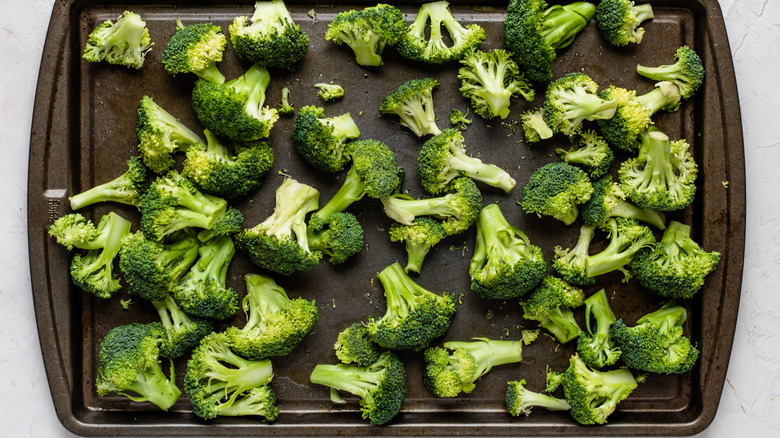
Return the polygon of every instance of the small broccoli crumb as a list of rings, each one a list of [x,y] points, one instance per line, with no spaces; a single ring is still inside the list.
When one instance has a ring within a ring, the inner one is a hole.
[[[130,305],[133,304],[134,304],[132,300],[133,299],[120,299],[120,306],[125,310],[129,310]]]

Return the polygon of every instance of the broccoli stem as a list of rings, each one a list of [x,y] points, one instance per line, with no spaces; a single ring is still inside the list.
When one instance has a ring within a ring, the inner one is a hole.
[[[366,193],[366,185],[365,181],[358,173],[353,165],[350,169],[345,178],[344,182],[338,191],[331,200],[316,213],[321,219],[327,223],[329,218],[332,214],[344,212],[351,204],[360,200]]]
[[[683,196],[679,193],[680,185],[676,184],[677,178],[674,173],[674,167],[670,164],[672,163],[670,143],[668,136],[659,131],[653,131],[644,136],[640,149],[639,156],[644,158],[647,163],[642,172],[643,176],[642,183],[638,186],[638,190],[643,191],[663,191],[667,190],[671,192],[676,196]]]
[[[610,207],[608,215],[615,217],[633,218],[639,221],[647,223],[661,230],[666,229],[666,219],[663,213],[653,210],[641,208],[629,202],[622,200],[617,200],[615,205]]]
[[[633,6],[633,11],[636,17],[636,22],[639,23],[654,18],[654,14],[651,3],[647,3]]]
[[[333,128],[332,135],[338,139],[357,138],[360,134],[359,129],[349,113],[344,114],[336,117],[328,118],[322,118],[318,119],[322,124]]]
[[[461,172],[462,176],[466,176],[494,187],[498,187],[508,193],[515,186],[516,182],[506,171],[495,165],[484,163],[480,160],[476,158],[468,156],[462,149],[453,148],[451,157],[447,160],[451,169]]]
[[[617,226],[613,221],[612,227],[610,231],[610,240],[606,248],[597,254],[588,257],[586,269],[587,276],[591,278],[611,272],[624,266],[630,262],[633,255],[644,246],[632,241],[627,242],[625,237],[620,235]]]
[[[247,113],[258,119],[262,119],[262,111],[265,100],[265,92],[271,80],[270,74],[266,68],[256,64],[251,67],[241,76],[233,80],[228,83],[233,90],[240,94],[247,94],[248,96],[245,107]]]
[[[484,239],[484,243],[483,248],[492,248],[496,252],[500,252],[502,261],[506,261],[509,264],[513,264],[522,259],[528,260],[533,259],[534,255],[527,235],[509,223],[501,211],[498,204],[490,204],[481,210],[478,224],[481,229],[478,238]],[[516,245],[513,239],[523,240],[524,245]]]
[[[478,338],[476,342],[454,341],[444,343],[443,347],[450,350],[463,349],[467,351],[475,358],[477,365],[477,370],[475,374],[475,379],[483,376],[495,366],[512,363],[517,363],[522,361],[522,341],[497,340],[493,340],[485,338]]]
[[[407,254],[407,263],[405,269],[406,272],[411,272],[420,273],[423,262],[431,248],[431,245],[427,243],[414,243],[407,239],[405,246]]]
[[[591,328],[591,320],[590,315],[593,315],[596,321],[597,335],[593,337],[598,339],[599,335],[606,336],[605,330],[615,322],[616,318],[609,305],[605,290],[601,289],[600,291],[587,298],[584,302],[586,306],[585,313],[586,317],[585,322],[588,333],[594,334]]]
[[[650,111],[650,117],[662,109],[673,110],[678,107],[681,99],[679,88],[674,84],[670,82],[661,82],[655,89],[645,94],[638,96],[637,98],[642,105]]]
[[[363,367],[351,366],[340,364],[335,365],[323,364],[319,364],[315,366],[310,377],[310,381],[315,384],[323,385],[339,391],[345,391],[355,395],[361,398],[366,398],[369,394],[379,383],[374,372],[368,370]]]
[[[133,183],[127,174],[124,174],[119,177],[111,181],[94,187],[69,198],[71,209],[76,210],[96,203],[109,201],[127,204],[133,198],[138,195],[131,188]]]
[[[420,199],[419,200],[393,197],[382,198],[386,214],[392,219],[404,225],[412,225],[414,220],[418,216],[431,216],[440,219],[446,219],[453,216],[453,211],[445,196],[436,198]]]
[[[667,229],[664,233],[661,240],[660,245],[664,247],[669,259],[675,259],[679,258],[681,253],[688,254],[696,254],[701,252],[702,250],[696,242],[690,238],[691,226],[675,221],[671,221]]]
[[[240,330],[245,331],[250,331],[259,327],[263,315],[271,313],[278,312],[287,308],[289,304],[289,300],[283,288],[277,285],[275,281],[270,277],[254,274],[248,274],[245,276],[247,288],[247,294],[244,299],[242,305],[247,317],[247,324]]]
[[[641,325],[646,323],[657,327],[660,333],[671,333],[674,327],[681,326],[687,318],[687,312],[685,308],[677,305],[675,301],[671,300],[663,305],[660,309],[645,315],[638,319],[636,324]]]
[[[597,95],[578,90],[573,101],[573,105],[566,112],[565,117],[568,119],[576,119],[576,123],[572,122],[575,126],[579,125],[583,119],[592,120],[604,120],[611,119],[616,111],[617,107],[617,100],[606,100],[602,99]]]
[[[559,411],[570,410],[571,408],[568,402],[564,399],[559,399],[553,396],[526,390],[522,392],[523,406],[529,407],[540,407],[554,411]]]
[[[566,342],[576,337],[581,333],[581,329],[574,318],[572,310],[568,308],[556,307],[555,309],[551,309],[547,315],[547,320],[540,321],[540,325],[552,333],[556,339]]]
[[[232,258],[234,254],[234,245],[231,238],[227,236],[213,238],[215,239],[200,247],[200,257],[195,266],[190,272],[193,273],[199,273],[199,277],[192,281],[202,281],[205,279],[218,279],[221,284],[225,284],[229,262]]]
[[[383,51],[385,43],[383,38],[373,32],[369,31],[364,32],[360,29],[342,29],[341,32],[345,35],[341,38],[347,42],[355,55],[357,64],[363,66],[379,66],[383,64],[381,54]]]
[[[225,78],[218,68],[215,63],[211,63],[204,68],[198,71],[193,72],[200,78],[211,81],[218,84],[221,84],[225,82]]]
[[[378,274],[378,278],[384,289],[387,302],[388,313],[393,313],[401,315],[408,314],[411,310],[409,306],[409,302],[413,301],[418,294],[422,292],[421,287],[412,280],[406,273],[399,263],[395,262],[383,270]]]
[[[152,402],[166,412],[177,400],[182,393],[173,381],[173,372],[170,379],[164,374],[160,366],[152,366],[142,371],[138,370],[136,380],[126,387],[117,392],[136,402]],[[125,393],[126,389],[140,395],[139,397]]]
[[[422,95],[415,95],[409,99],[409,102],[404,103],[397,113],[403,124],[413,130],[419,136],[428,134],[437,135],[442,133],[435,122],[436,117],[434,111],[434,107],[430,98]]]
[[[221,157],[225,157],[229,156],[229,152],[228,148],[224,145],[220,139],[209,130],[207,128],[203,131],[206,138],[207,144],[207,154]]]
[[[273,370],[271,361],[267,359],[256,361],[245,359],[237,355],[228,349],[224,348],[213,352],[212,370],[208,371],[209,377],[216,378],[224,382],[225,388],[230,388],[232,392],[239,393],[269,383],[273,376]],[[212,384],[216,385],[218,380],[214,380]]]
[[[203,144],[204,140],[197,134],[182,123],[175,117],[145,96],[140,105],[146,103],[144,107],[145,114],[143,118],[139,116],[139,121],[144,120],[155,128],[154,129],[164,133],[168,138],[169,143],[188,147],[194,144]],[[187,150],[178,150],[174,152],[184,152]]]
[[[166,295],[164,299],[160,301],[151,301],[157,312],[164,327],[167,333],[172,328],[176,328],[184,326],[188,326],[194,324],[193,320],[178,306],[170,295]]]
[[[595,6],[587,2],[575,2],[564,7],[558,6],[553,6],[545,11],[542,27],[542,33],[547,44],[554,49],[558,50],[566,47],[571,44],[578,33],[584,28],[595,13]]]

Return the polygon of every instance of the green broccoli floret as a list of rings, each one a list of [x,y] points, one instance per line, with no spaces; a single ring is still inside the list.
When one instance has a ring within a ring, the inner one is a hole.
[[[337,340],[334,347],[337,358],[344,364],[354,364],[358,366],[368,366],[377,361],[383,352],[381,348],[371,340],[366,326],[362,323],[354,323],[339,333]]]
[[[307,237],[310,250],[315,251],[320,251],[324,254],[329,256],[329,262],[333,265],[341,264],[345,262],[363,249],[364,241],[364,232],[356,217],[352,213],[340,212],[329,216],[327,223],[324,229],[315,230],[309,226]]]
[[[696,52],[687,46],[683,46],[676,50],[675,64],[652,67],[637,65],[637,73],[643,76],[656,81],[669,81],[678,86],[682,99],[689,99],[701,85],[703,81],[705,72],[700,58]]]
[[[549,275],[544,277],[538,287],[520,301],[524,312],[523,317],[530,320],[538,321],[540,326],[551,332],[561,344],[566,343],[581,335],[582,331],[574,318],[572,310],[582,305],[585,297],[581,289],[571,285],[563,280]]]
[[[437,135],[441,132],[436,123],[432,92],[439,83],[435,78],[429,78],[413,79],[403,83],[394,91],[387,95],[382,102],[379,109],[382,114],[394,114],[399,116],[401,124],[409,129],[420,138],[426,135]]]
[[[181,309],[170,295],[166,295],[164,299],[160,301],[151,301],[159,315],[165,332],[160,348],[161,355],[173,359],[183,356],[189,350],[197,346],[204,337],[214,331],[214,325],[212,321],[205,319],[191,317]]]
[[[188,363],[184,380],[184,389],[191,402],[194,414],[203,419],[212,419],[218,416],[260,416],[269,421],[273,421],[278,415],[275,395],[268,385],[274,376],[271,360],[249,360],[241,357],[231,351],[227,337],[224,333],[212,333],[204,338],[194,351]]]
[[[395,222],[390,225],[389,232],[390,240],[394,242],[404,242],[407,255],[407,263],[405,269],[406,272],[411,272],[420,273],[424,260],[431,248],[447,236],[441,221],[426,216],[422,216],[414,219],[411,225],[406,225]]]
[[[629,327],[620,319],[613,324],[611,332],[614,343],[622,350],[621,359],[631,368],[642,371],[668,374],[687,372],[694,366],[698,358],[699,352],[695,345],[691,345],[691,340],[683,335],[683,324],[687,318],[687,311],[673,300],[663,305],[660,309],[645,315],[638,319],[635,326]]]
[[[491,119],[497,117],[504,119],[510,114],[510,97],[520,95],[527,101],[534,101],[535,93],[530,83],[526,81],[517,64],[506,50],[495,49],[487,52],[476,50],[472,50],[466,53],[460,61],[462,66],[458,72],[458,78],[462,80],[460,91],[464,98],[470,99],[471,106],[475,113],[486,119]]]
[[[716,268],[720,260],[721,255],[717,252],[708,252],[702,249],[690,236],[691,226],[675,221],[671,221],[660,241],[653,248],[641,251],[635,256],[630,265],[633,276],[642,285],[658,295],[668,298],[692,298],[702,287],[706,276]]]
[[[425,350],[424,357],[426,363],[424,371],[424,381],[427,387],[438,397],[457,397],[461,392],[470,393],[476,386],[474,382],[486,374],[495,366],[513,363],[519,363],[522,359],[522,341],[494,340],[482,337],[476,338],[469,342],[461,341],[444,342],[443,347],[432,347]]]
[[[147,182],[147,170],[140,158],[133,156],[127,162],[128,170],[118,177],[112,180],[89,189],[73,196],[69,197],[70,207],[75,210],[97,203],[104,202],[115,202],[128,205],[139,206],[143,195],[148,187]]]
[[[79,213],[72,213],[57,219],[49,228],[49,235],[56,238],[58,244],[65,246],[68,250],[72,250],[74,246],[81,249],[93,250],[102,248],[105,243],[106,234],[99,234],[93,222],[87,219]]]
[[[426,141],[419,152],[417,161],[418,175],[423,188],[432,195],[439,195],[450,191],[450,182],[459,177],[466,176],[491,186],[499,188],[508,193],[515,186],[516,182],[508,172],[495,165],[484,163],[479,159],[467,155],[465,141],[460,131],[456,129],[451,128],[445,130]]]
[[[534,172],[523,189],[522,208],[527,213],[534,213],[541,217],[542,215],[551,216],[569,225],[575,221],[579,213],[577,206],[589,200],[593,192],[593,187],[586,173],[573,165],[563,162],[554,162],[541,167]]]
[[[644,135],[639,150],[638,156],[627,160],[621,164],[618,174],[622,190],[630,200],[640,207],[661,211],[670,211],[683,209],[691,203],[696,191],[697,164],[688,150],[690,145],[684,140],[671,141],[664,133],[657,131],[653,131]]]
[[[504,25],[504,36],[507,49],[512,52],[517,63],[531,81],[546,82],[552,78],[551,66],[556,56],[556,51],[569,45],[595,14],[595,5],[585,2],[577,2],[566,5],[554,5],[548,8],[548,4],[543,0],[510,0]]]
[[[553,132],[560,133],[570,136],[577,134],[582,131],[582,123],[586,120],[592,121],[596,120],[611,119],[615,114],[618,102],[614,100],[603,99],[597,95],[598,85],[587,75],[578,72],[568,74],[558,79],[549,85],[545,96],[544,107],[544,116],[547,124]]]
[[[165,110],[153,101],[151,97],[145,96],[138,103],[136,129],[139,153],[145,165],[154,172],[161,174],[166,172],[172,168],[174,163],[172,155],[177,152],[185,152],[191,148],[198,148],[205,149],[205,141]]]
[[[593,130],[588,130],[580,133],[579,148],[571,147],[567,150],[560,148],[556,148],[555,151],[561,158],[564,162],[577,165],[581,167],[593,178],[599,178],[607,174],[614,158],[614,154],[604,138],[599,135]]]
[[[485,30],[477,24],[471,24],[465,27],[456,20],[449,8],[449,4],[446,0],[422,4],[413,22],[395,49],[404,57],[411,60],[437,64],[460,59],[470,50],[477,48],[485,40]],[[444,29],[452,42],[450,47],[444,39],[444,33]],[[430,30],[426,29],[430,21]]]
[[[603,227],[608,233],[609,241],[606,247],[599,253],[588,256],[586,263],[586,275],[591,278],[618,270],[622,271],[624,275],[629,276],[623,266],[628,265],[635,254],[644,248],[653,246],[656,241],[650,229],[643,225],[638,224],[635,220],[617,217],[607,219]]]
[[[453,109],[450,114],[449,118],[452,125],[457,127],[462,130],[465,130],[467,126],[471,124],[472,120],[467,118],[469,111],[464,114],[461,110],[457,109]]]
[[[160,323],[143,324],[135,323],[115,327],[106,334],[100,344],[99,361],[96,378],[97,394],[102,397],[114,392],[136,402],[150,402],[167,411],[178,399],[181,393],[175,382],[175,375],[171,365],[171,374],[168,378],[162,370],[160,356],[160,344],[165,335],[163,327]]]
[[[576,353],[570,359],[570,364],[564,375],[563,386],[566,400],[571,405],[571,413],[574,419],[581,424],[587,425],[594,424],[605,424],[609,415],[614,412],[619,402],[627,398],[637,386],[637,382],[629,370],[625,367],[613,370],[605,371],[591,370]]]
[[[318,320],[318,312],[314,302],[302,298],[290,299],[283,288],[269,276],[254,274],[245,275],[247,293],[243,300],[242,305],[247,321],[243,328],[232,326],[226,329],[225,334],[232,350],[243,357],[256,360],[270,357],[287,355],[298,345]]]
[[[346,44],[351,48],[355,56],[357,64],[363,66],[379,66],[384,63],[381,56],[386,45],[394,45],[401,41],[407,31],[405,22],[402,12],[396,7],[386,4],[379,4],[360,10],[350,10],[339,13],[329,25],[324,38],[339,45]]]
[[[586,331],[579,335],[577,342],[577,353],[586,365],[592,368],[598,369],[615,364],[620,357],[622,351],[613,343],[610,327],[615,323],[616,318],[610,307],[605,290],[602,289],[585,299],[585,317]],[[595,329],[591,325],[591,315],[595,321]]]
[[[527,416],[531,413],[532,408],[537,407],[542,407],[549,410],[560,411],[572,409],[566,400],[557,398],[549,395],[531,391],[525,387],[526,381],[524,378],[519,381],[511,381],[507,382],[507,388],[505,396],[505,400],[508,413],[513,416],[519,416],[523,414]]]
[[[365,366],[360,366],[340,364],[335,365],[321,364],[316,365],[310,376],[310,381],[315,384],[320,384],[339,391],[345,391],[355,395],[360,398],[362,417],[369,420],[373,425],[381,425],[387,423],[399,412],[406,397],[406,374],[403,363],[393,352],[385,352],[372,364]]]
[[[286,6],[282,0],[272,0],[255,2],[255,8],[250,25],[248,16],[237,16],[229,27],[232,44],[238,59],[247,64],[255,64],[268,67],[291,68],[309,52],[309,37],[300,25],[296,24]]]
[[[264,105],[266,98],[266,91],[271,78],[266,68],[258,65],[253,65],[242,76],[224,83],[218,83],[207,80],[201,79],[196,82],[192,95],[192,106],[198,118],[206,129],[210,130],[216,135],[238,141],[252,141],[267,137],[272,127],[278,119],[278,113],[276,109]]]
[[[611,176],[607,176],[593,183],[594,192],[590,199],[584,206],[582,210],[582,219],[585,224],[603,227],[608,217],[620,217],[628,219],[632,219],[649,224],[661,230],[666,228],[666,219],[664,214],[653,210],[640,208],[628,201],[619,184],[612,181]]]
[[[302,107],[295,118],[292,133],[292,142],[300,156],[308,163],[320,170],[331,173],[336,173],[342,170],[351,160],[348,145],[350,141],[359,137],[360,131],[349,112],[335,117],[326,118],[323,108],[309,105]]]
[[[647,20],[654,18],[654,13],[650,4],[635,5],[633,1],[629,0],[601,0],[596,8],[595,14],[599,30],[605,41],[612,46],[617,47],[627,46],[630,43],[640,44],[644,33],[644,28],[640,27],[641,23]]]
[[[88,36],[82,58],[89,62],[99,62],[104,60],[110,64],[121,65],[131,68],[140,69],[143,65],[146,55],[151,49],[153,45],[145,21],[136,13],[126,11],[113,23],[107,20],[98,25]]]
[[[482,209],[477,222],[477,233],[476,244],[469,268],[471,280],[471,289],[483,298],[496,299],[516,298],[525,295],[536,287],[545,275],[547,265],[541,250],[538,246],[532,245],[527,235],[507,221],[497,204],[491,204]]]
[[[222,83],[226,80],[216,66],[216,62],[221,62],[226,45],[226,39],[222,32],[221,27],[208,23],[202,23],[185,26],[177,19],[176,33],[169,41],[163,53],[162,63],[167,72],[173,76],[184,73],[192,73],[203,79],[217,83]]]
[[[441,296],[425,289],[411,279],[397,261],[380,272],[378,277],[383,287],[387,304],[386,313],[379,319],[369,318],[367,326],[371,339],[381,347],[394,350],[412,350],[419,351],[428,347],[431,341],[445,334],[457,309],[457,302],[454,296],[445,291]]]
[[[611,119],[603,120],[598,120],[600,131],[609,144],[628,152],[636,152],[640,135],[647,130],[652,128],[653,124],[651,117],[654,113],[651,108],[643,104],[649,98],[658,98],[666,100],[661,89],[656,89],[640,99],[633,90],[612,86],[600,92],[600,97],[606,100],[617,100],[617,107],[614,115]],[[660,106],[655,105],[654,110],[660,110]]]
[[[595,283],[595,279],[587,276],[587,270],[590,244],[595,234],[595,225],[583,225],[580,229],[578,239],[574,247],[569,249],[564,249],[558,245],[554,249],[554,257],[552,265],[557,274],[569,283],[580,286],[589,285]]]
[[[309,248],[305,218],[308,213],[318,208],[319,192],[312,187],[301,183],[291,178],[286,178],[276,191],[276,205],[272,214],[261,223],[252,228],[243,230],[236,237],[236,244],[239,250],[248,256],[259,267],[284,275],[289,275],[296,271],[306,271],[317,265],[322,257],[321,251],[313,251]]]
[[[290,101],[290,91],[288,87],[284,87],[281,92],[281,100],[277,113],[281,116],[287,117],[295,115],[295,109],[293,105]]]
[[[345,93],[344,89],[340,85],[331,83],[315,83],[313,86],[319,90],[317,96],[321,98],[326,102],[330,102],[338,100],[342,98]]]
[[[259,141],[248,143],[239,143],[220,139],[207,130],[203,130],[208,144],[206,151],[194,147],[187,151],[182,174],[191,181],[198,188],[206,193],[228,199],[233,199],[242,197],[253,192],[261,187],[267,174],[274,162],[274,155],[273,150],[267,142]]]
[[[538,142],[544,139],[548,139],[553,136],[553,132],[545,121],[543,105],[535,109],[526,111],[521,114],[521,123],[523,130],[525,142],[529,144]]]
[[[549,393],[553,393],[563,383],[564,373],[559,373],[550,368],[549,365],[546,367],[545,386],[545,392]]]
[[[397,195],[381,198],[386,214],[392,219],[404,225],[412,225],[417,217],[428,216],[443,220],[442,225],[447,236],[461,233],[470,227],[477,219],[482,208],[482,195],[472,178],[462,177],[455,179],[451,184],[452,193],[433,198],[413,199],[404,195]]]

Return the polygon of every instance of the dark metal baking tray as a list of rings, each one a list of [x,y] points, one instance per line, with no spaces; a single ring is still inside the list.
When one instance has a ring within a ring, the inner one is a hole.
[[[657,17],[647,24],[643,44],[618,50],[605,46],[592,21],[570,47],[562,51],[554,65],[555,77],[570,71],[584,71],[604,87],[613,84],[648,92],[653,85],[634,74],[635,64],[658,65],[670,61],[678,45],[689,44],[702,56],[707,74],[703,88],[676,113],[657,115],[658,126],[671,137],[688,139],[700,167],[699,191],[693,207],[670,217],[690,223],[704,248],[724,254],[721,263],[697,297],[684,303],[691,314],[685,328],[702,350],[699,362],[692,372],[674,376],[651,375],[619,408],[604,427],[580,427],[566,414],[536,409],[530,417],[512,418],[506,413],[503,400],[506,380],[526,378],[531,389],[542,389],[546,364],[563,371],[573,346],[560,346],[545,336],[525,348],[523,364],[498,367],[480,381],[473,393],[453,399],[436,399],[422,386],[420,354],[406,353],[409,396],[400,415],[385,427],[374,427],[361,420],[354,397],[345,405],[331,404],[327,389],[307,383],[315,363],[336,363],[331,347],[338,332],[348,324],[384,313],[382,291],[375,273],[406,256],[401,245],[390,243],[384,230],[390,223],[376,200],[366,199],[352,207],[366,229],[367,248],[352,261],[336,269],[324,263],[311,271],[277,279],[291,295],[317,299],[321,318],[314,331],[290,356],[274,360],[276,376],[272,385],[278,396],[281,416],[270,425],[249,417],[198,421],[184,396],[167,412],[120,397],[97,397],[94,388],[97,348],[105,332],[121,323],[155,320],[153,309],[143,302],[122,311],[117,298],[103,301],[74,288],[68,277],[69,253],[45,234],[52,220],[70,212],[66,197],[121,174],[125,160],[135,153],[135,104],[146,93],[193,129],[200,128],[188,102],[194,80],[186,76],[171,78],[159,64],[164,46],[174,31],[176,17],[187,23],[211,21],[226,29],[234,16],[251,14],[253,3],[137,1],[119,4],[97,0],[59,0],[55,3],[42,59],[33,119],[29,166],[28,210],[31,275],[40,340],[56,413],[67,429],[82,435],[130,436],[145,435],[370,436],[679,435],[703,431],[715,415],[726,373],[737,313],[743,262],[745,196],[742,134],[734,72],[721,11],[716,0],[653,1]],[[267,103],[277,104],[282,86],[290,87],[295,105],[322,104],[311,85],[332,80],[346,88],[345,99],[325,106],[329,116],[351,111],[365,138],[379,139],[394,149],[407,174],[405,187],[412,196],[423,195],[415,174],[415,157],[421,143],[391,118],[377,116],[381,97],[407,79],[433,75],[442,83],[434,95],[440,127],[447,127],[450,108],[468,108],[458,91],[457,64],[429,66],[406,62],[388,47],[382,68],[361,68],[353,63],[351,52],[322,39],[328,23],[338,11],[373,3],[359,1],[331,6],[289,0],[289,9],[311,37],[311,51],[294,71],[274,71]],[[519,184],[509,195],[483,186],[486,203],[498,201],[509,220],[527,232],[549,257],[555,245],[569,246],[576,240],[577,229],[526,214],[515,204],[532,170],[555,159],[552,148],[567,144],[565,139],[528,148],[513,125],[496,121],[489,124],[478,119],[464,132],[471,153],[507,168]],[[469,291],[467,268],[475,238],[473,231],[448,239],[429,255],[418,281],[432,291],[462,294],[463,303],[445,339],[464,339],[474,336],[517,339],[521,329],[535,327],[522,319],[518,303],[482,300]],[[98,22],[118,17],[126,8],[142,14],[156,43],[141,71],[84,62],[79,57],[87,35]],[[290,144],[291,119],[281,119],[269,139],[276,151],[276,164],[262,190],[236,205],[245,213],[248,228],[270,214],[280,170],[321,190],[322,204],[334,194],[341,181],[304,167]],[[606,287],[617,315],[630,321],[654,308],[661,300],[613,275],[600,280],[588,293]],[[452,9],[461,21],[481,23],[487,31],[486,49],[501,47],[505,2],[453,2]],[[259,270],[238,255],[229,270],[229,283],[243,292],[243,274]],[[112,209],[137,221],[137,210],[117,205],[98,205],[83,212],[94,219]],[[242,70],[229,46],[220,67],[228,79],[239,75]],[[514,102],[508,123],[532,105],[519,100]],[[414,13],[419,2],[400,3],[405,12]],[[184,370],[184,360],[176,362],[178,383]],[[317,12],[316,21],[305,14],[311,8]],[[242,325],[242,315],[229,322]]]

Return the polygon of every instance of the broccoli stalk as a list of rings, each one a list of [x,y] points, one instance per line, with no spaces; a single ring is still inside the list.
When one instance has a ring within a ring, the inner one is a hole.
[[[552,130],[570,136],[579,133],[582,129],[582,123],[586,120],[592,121],[596,120],[611,119],[615,113],[618,102],[614,100],[605,100],[597,95],[598,85],[587,75],[578,72],[568,74],[558,79],[549,85],[545,96],[544,107],[544,114],[546,123]]]
[[[73,196],[69,197],[70,207],[75,210],[97,203],[104,202],[115,202],[123,204],[132,205],[138,207],[141,203],[141,199],[147,188],[146,180],[147,176],[147,170],[140,158],[133,156],[127,162],[128,169],[120,176],[112,180],[89,189]]]
[[[294,21],[283,0],[271,0],[255,2],[255,8],[250,25],[249,20],[246,16],[237,16],[229,27],[232,43],[237,56],[244,64],[256,64],[268,67],[285,68],[291,68],[309,52],[309,36]]]
[[[596,8],[596,19],[601,34],[609,45],[619,47],[625,46],[631,43],[640,44],[644,33],[644,29],[640,27],[641,23],[647,20],[654,18],[654,14],[651,4],[634,5],[634,2],[630,0],[601,0]]]
[[[591,278],[621,269],[629,263],[635,254],[643,248],[649,247],[655,244],[655,239],[650,229],[637,223],[633,219],[611,218],[605,222],[605,227],[608,231],[609,243],[601,252],[589,256],[586,263],[586,275]]]
[[[290,91],[288,87],[284,87],[281,92],[281,101],[277,110],[278,115],[287,117],[295,115],[295,109],[293,105],[290,101]]]
[[[659,81],[669,81],[674,83],[679,89],[680,94],[683,99],[689,99],[702,84],[704,77],[704,70],[701,59],[695,51],[686,46],[682,46],[676,51],[674,64],[652,67],[637,65],[637,73],[652,80]]]
[[[167,72],[174,76],[181,73],[193,73],[200,78],[217,83],[223,83],[225,79],[215,64],[221,61],[227,43],[220,26],[216,26],[211,23],[202,23],[185,26],[177,19],[176,33],[169,41],[164,51],[162,62]]]
[[[535,143],[552,137],[554,133],[547,124],[544,117],[544,110],[543,105],[533,110],[527,110],[521,114],[521,120],[525,141],[528,144]]]
[[[641,105],[648,111],[651,116],[661,110],[671,111],[675,111],[679,108],[681,97],[680,88],[672,82],[666,81],[661,81],[656,84],[653,90],[637,97]]]
[[[533,407],[542,407],[549,410],[560,411],[572,409],[566,400],[557,398],[550,395],[540,393],[528,390],[525,386],[526,382],[524,378],[519,381],[511,381],[507,382],[507,388],[505,396],[506,407],[510,415],[515,416],[522,414],[529,415]]]
[[[146,55],[151,49],[153,45],[145,21],[136,13],[126,11],[113,23],[107,20],[98,25],[88,36],[83,55],[83,59],[89,62],[99,62],[104,60],[110,64],[121,65],[131,68],[140,69],[143,65]]]
[[[437,135],[441,132],[436,123],[432,92],[434,88],[438,86],[438,80],[429,77],[420,79],[413,79],[403,83],[394,91],[390,93],[385,97],[380,105],[380,113],[385,114],[394,114],[399,116],[401,124],[407,127],[418,137],[422,137],[426,135]]]
[[[498,117],[504,119],[509,115],[510,97],[519,95],[528,101],[533,101],[535,93],[530,83],[526,82],[517,65],[508,52],[499,48],[486,52],[471,49],[460,61],[462,65],[458,72],[458,78],[462,80],[460,90],[463,96],[470,99],[471,105],[475,113],[487,119]]]
[[[583,208],[582,216],[584,224],[603,227],[608,217],[620,217],[640,221],[651,225],[661,230],[666,228],[665,215],[657,211],[638,207],[628,201],[619,184],[612,181],[610,175],[593,183],[594,192],[590,199]]]
[[[165,173],[173,167],[174,163],[172,155],[177,152],[185,152],[191,148],[198,148],[205,149],[206,142],[195,133],[184,125],[177,119],[157,104],[149,96],[144,96],[139,102],[137,111],[136,130],[139,153],[147,167],[155,173]]]
[[[540,326],[551,332],[561,344],[566,343],[574,339],[582,333],[581,329],[574,318],[572,310],[583,304],[584,296],[582,290],[569,284],[565,281],[552,276],[545,276],[538,287],[523,299],[521,303],[524,312],[523,318],[538,321]]]
[[[336,173],[340,171],[348,164],[351,159],[348,146],[350,141],[359,137],[360,131],[349,112],[335,117],[326,118],[323,108],[309,105],[301,108],[293,123],[292,138],[293,145],[303,160],[320,170],[331,173]]]
[[[212,321],[206,319],[192,318],[179,307],[170,295],[166,295],[164,299],[160,301],[151,301],[158,314],[165,332],[165,336],[160,346],[160,352],[163,356],[173,359],[180,357],[192,348],[198,345],[203,338],[214,330],[214,325]]]
[[[436,1],[421,5],[415,18],[404,37],[396,48],[403,57],[412,60],[437,64],[460,59],[470,50],[479,46],[485,38],[485,31],[478,24],[472,24],[465,27],[458,22],[452,14],[447,1]],[[448,46],[443,38],[442,25],[452,41],[452,46]],[[426,29],[430,21],[429,36],[426,40]]]
[[[564,250],[560,246],[556,246],[554,250],[555,253],[552,265],[557,274],[569,283],[580,286],[592,284],[596,281],[587,275],[589,251],[590,244],[595,235],[595,225],[583,225],[580,229],[578,239],[574,247],[569,249]]]
[[[586,331],[579,336],[577,343],[577,352],[583,361],[590,367],[598,369],[615,364],[621,354],[621,350],[614,345],[610,331],[611,326],[617,321],[609,305],[605,290],[602,289],[585,299],[585,315]],[[592,330],[591,319],[595,319],[596,327]]]
[[[357,64],[363,66],[379,66],[383,64],[382,55],[385,45],[393,45],[400,42],[406,32],[405,20],[401,11],[393,6],[385,4],[380,4],[361,10],[351,10],[339,13],[329,25],[324,38],[339,45],[346,44],[351,48],[355,56]]]
[[[446,237],[446,233],[440,221],[426,216],[422,216],[414,219],[411,225],[406,225],[398,223],[394,223],[390,225],[389,232],[390,240],[394,242],[404,242],[407,255],[407,263],[405,267],[406,273],[411,272],[420,273],[425,258],[433,246]]]
[[[606,423],[608,416],[614,412],[619,402],[628,397],[633,390],[637,387],[637,383],[630,371],[626,367],[608,371],[591,370],[576,353],[570,359],[570,365],[564,374],[563,385],[566,400],[570,404],[572,417],[578,422],[585,425]]]

